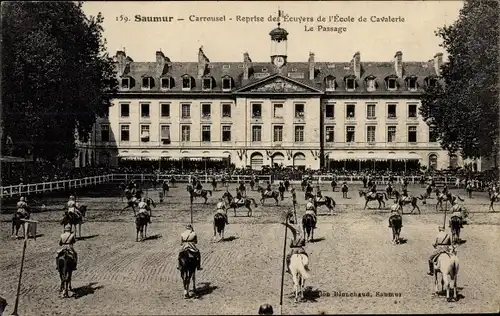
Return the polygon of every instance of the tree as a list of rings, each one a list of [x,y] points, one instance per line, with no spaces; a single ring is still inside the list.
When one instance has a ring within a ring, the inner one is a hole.
[[[499,30],[498,26],[499,14],[499,1],[487,0],[466,0],[457,20],[453,25],[440,28],[435,34],[443,39],[441,46],[445,48],[449,55],[448,60],[441,68],[441,85],[426,88],[420,109],[420,113],[429,126],[438,133],[441,146],[450,152],[459,151],[464,158],[493,157],[496,165],[499,146],[499,95],[498,78],[499,61],[498,46]]]
[[[117,86],[112,59],[106,54],[105,41],[102,36],[102,15],[87,18],[81,8],[82,3],[66,2],[9,2],[2,5],[3,50],[2,55],[2,119],[3,127],[2,144],[5,144],[5,135],[11,137],[15,147],[15,154],[23,156],[31,153],[35,159],[42,158],[52,161],[63,158],[72,159],[75,154],[76,139],[87,141],[97,116],[102,115],[105,108],[109,106]]]

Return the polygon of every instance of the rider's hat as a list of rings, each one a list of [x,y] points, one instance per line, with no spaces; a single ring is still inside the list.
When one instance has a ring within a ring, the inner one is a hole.
[[[25,201],[25,197],[20,197],[20,201]]]
[[[75,198],[76,197],[72,195],[68,198],[71,200],[74,200]]]
[[[64,232],[71,232],[72,228],[71,230],[71,225],[66,225],[64,228]]]
[[[262,304],[259,308],[258,314],[261,315],[273,315],[273,307],[269,304]]]
[[[186,229],[193,229],[193,226],[190,224],[189,223],[186,227]]]
[[[314,201],[313,198],[309,198],[309,200],[308,201],[312,203]]]

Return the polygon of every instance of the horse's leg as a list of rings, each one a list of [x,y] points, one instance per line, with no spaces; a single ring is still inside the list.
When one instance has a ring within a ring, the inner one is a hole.
[[[364,207],[364,211],[366,208],[368,203],[368,199],[366,199],[365,206]]]
[[[82,224],[80,222],[78,227],[79,229],[79,236],[81,239],[81,228]]]
[[[457,285],[458,277],[457,273],[455,270],[454,279],[453,277],[453,282],[454,300],[457,301],[458,299],[457,295],[457,291],[458,283]]]
[[[195,270],[192,275],[193,285],[193,293],[196,293],[196,270]]]
[[[213,229],[214,233],[214,237],[213,237],[215,241],[216,239],[216,223],[214,219]]]
[[[437,294],[439,292],[438,287],[438,275],[436,274],[438,274],[434,269],[435,284],[435,293]]]

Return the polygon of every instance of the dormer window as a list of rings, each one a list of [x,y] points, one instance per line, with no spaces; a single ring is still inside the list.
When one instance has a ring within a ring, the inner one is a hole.
[[[121,81],[121,88],[124,89],[130,89],[130,78],[122,78]]]
[[[142,89],[144,90],[148,90],[154,87],[154,79],[150,77],[146,77],[142,78]]]
[[[336,86],[335,77],[331,76],[327,76],[325,79],[325,84],[327,92],[328,91],[335,91]]]
[[[396,90],[397,88],[397,78],[393,78],[389,77],[391,78],[386,78],[387,89],[391,91]]]
[[[367,91],[375,91],[376,89],[376,81],[374,76],[371,76],[366,79]]]
[[[417,77],[413,76],[408,78],[407,79],[407,86],[409,91],[417,91],[418,88],[417,83]]]
[[[429,78],[427,78],[426,81],[428,87],[436,87],[438,85],[438,81],[437,78],[431,77]]]
[[[202,81],[202,86],[203,90],[212,90],[213,86],[213,80],[210,76],[209,78],[203,78]]]
[[[345,79],[346,89],[348,91],[354,91],[356,88],[356,82],[355,78],[347,78]]]
[[[161,78],[161,89],[164,90],[168,90],[174,87],[174,82],[173,78],[169,77],[165,77],[167,78]]]
[[[232,89],[232,78],[227,76],[222,79],[222,87],[223,91],[228,91]]]
[[[182,77],[182,90],[191,90],[192,86],[192,77],[186,75]]]

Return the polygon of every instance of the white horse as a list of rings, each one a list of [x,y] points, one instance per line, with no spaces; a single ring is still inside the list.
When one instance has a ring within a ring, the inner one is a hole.
[[[295,301],[298,302],[299,300],[299,294],[301,299],[305,298],[303,295],[305,280],[309,278],[308,268],[309,260],[307,255],[303,254],[293,254],[290,259],[290,264],[289,266],[292,277],[294,283],[295,291]]]
[[[457,253],[456,246],[452,245],[453,246],[449,246],[449,252],[440,254],[434,264],[435,290],[436,293],[438,293],[438,272],[441,272],[441,290],[444,290],[444,286],[446,289],[446,295],[447,301],[451,301],[450,298],[450,287],[452,286],[454,291],[453,296],[454,300],[457,301],[457,282],[459,267],[459,261],[456,255]]]

